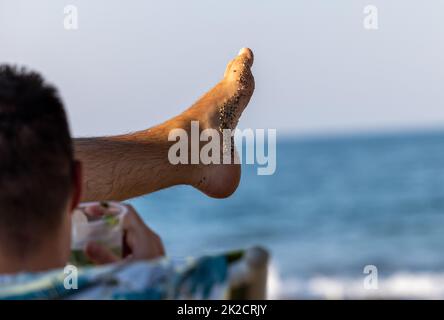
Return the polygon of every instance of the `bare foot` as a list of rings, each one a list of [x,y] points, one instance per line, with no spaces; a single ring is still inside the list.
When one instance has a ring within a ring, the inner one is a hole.
[[[75,139],[76,158],[82,161],[85,174],[83,201],[104,200],[120,200],[132,198],[176,185],[185,184],[193,186],[211,197],[222,198],[230,196],[237,189],[240,179],[241,169],[239,164],[173,164],[168,157],[172,146],[176,143],[168,139],[173,129],[191,130],[191,121],[198,121],[200,130],[216,128],[216,132],[226,129],[234,129],[243,111],[247,105],[254,91],[254,80],[250,68],[253,63],[253,54],[250,49],[244,48],[227,66],[223,79],[213,88],[188,109],[179,115],[159,125],[143,130],[128,134],[107,137]],[[223,155],[234,156],[235,148],[229,148]]]
[[[249,102],[254,90],[254,79],[250,69],[253,63],[253,54],[251,50],[247,48],[242,48],[239,53],[227,66],[224,74],[224,78],[212,89],[201,98],[191,107],[173,120],[173,123],[181,122],[185,128],[189,129],[190,121],[199,121],[200,130],[210,128],[218,129],[221,133],[223,129],[235,129],[239,119],[243,111]],[[195,187],[209,196],[217,198],[224,198],[229,196],[235,191],[239,184],[241,173],[241,169],[239,164],[213,164],[207,165],[199,164],[197,170],[193,170],[193,178],[191,184]],[[234,141],[230,151],[233,158],[235,152]]]

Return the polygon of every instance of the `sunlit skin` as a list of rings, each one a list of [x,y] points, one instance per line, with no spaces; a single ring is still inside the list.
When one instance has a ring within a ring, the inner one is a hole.
[[[76,157],[82,161],[85,175],[82,201],[101,200],[122,200],[146,194],[172,186],[181,184],[193,186],[207,195],[216,198],[224,198],[229,196],[235,191],[239,184],[241,171],[239,164],[222,164],[218,165],[188,164],[171,165],[168,159],[168,151],[173,142],[167,140],[171,129],[182,128],[189,132],[192,120],[199,121],[200,130],[208,128],[220,129],[227,128],[234,129],[243,111],[249,102],[254,90],[254,79],[250,69],[253,63],[253,52],[245,47],[227,66],[222,80],[199,99],[196,103],[179,115],[163,123],[146,130],[128,134],[107,137],[75,139],[75,147]]]
[[[168,159],[168,151],[173,142],[167,140],[171,129],[182,128],[190,133],[192,121],[199,121],[200,131],[209,128],[220,130],[234,129],[254,90],[254,80],[250,69],[253,63],[253,54],[250,49],[244,48],[227,66],[222,80],[188,109],[179,115],[153,128],[129,134],[107,137],[75,139],[75,166],[72,191],[67,200],[58,228],[43,236],[41,244],[29,254],[25,255],[18,253],[8,255],[0,249],[0,274],[8,274],[24,271],[41,271],[63,267],[68,262],[70,253],[71,219],[73,210],[81,201],[122,200],[149,193],[178,184],[191,185],[211,197],[222,198],[230,196],[238,187],[241,172],[239,164],[210,164],[171,165]],[[153,259],[164,255],[165,251],[160,237],[146,225],[134,209],[129,206],[129,213],[125,217],[123,225],[126,236],[125,241],[131,252],[126,260]],[[111,263],[121,260],[106,248],[90,242],[85,248],[85,252],[89,258],[97,264]]]

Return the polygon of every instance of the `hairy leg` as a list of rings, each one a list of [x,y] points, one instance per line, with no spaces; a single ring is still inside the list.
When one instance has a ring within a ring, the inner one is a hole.
[[[253,55],[251,50],[244,48],[227,66],[223,79],[193,105],[181,114],[155,127],[130,134],[106,137],[90,138],[80,138],[74,139],[76,158],[82,161],[84,174],[83,191],[82,201],[101,200],[122,200],[150,193],[168,187],[181,184],[193,186],[209,196],[219,198],[227,197],[235,191],[240,181],[240,164],[182,164],[172,165],[168,159],[168,149],[176,142],[168,141],[168,135],[172,129],[181,128],[190,133],[191,127],[191,121],[199,121],[200,131],[211,127],[218,130],[229,129],[234,129],[242,112],[247,105],[254,90],[254,80],[250,68],[253,62]]]

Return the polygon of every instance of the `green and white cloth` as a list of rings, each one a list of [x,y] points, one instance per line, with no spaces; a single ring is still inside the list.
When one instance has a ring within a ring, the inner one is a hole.
[[[78,268],[75,276],[71,268],[53,270],[41,273],[21,273],[13,275],[0,275],[0,299],[16,300],[31,299],[120,299],[128,300],[167,299],[225,299],[228,288],[228,266],[227,257],[223,255],[205,256],[196,259],[191,259],[174,260],[166,258],[150,262],[144,261],[129,263],[120,263],[96,267]]]

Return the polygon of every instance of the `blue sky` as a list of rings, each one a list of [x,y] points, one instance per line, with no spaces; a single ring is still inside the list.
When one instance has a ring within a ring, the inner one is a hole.
[[[388,1],[336,0],[267,1],[263,0],[223,1],[196,0],[184,1],[101,1],[0,0],[0,62],[24,64],[41,72],[60,89],[68,110],[74,135],[78,136],[121,133],[145,128],[163,121],[183,110],[221,78],[227,61],[243,46],[250,46],[256,53],[254,71],[257,83],[255,94],[240,123],[241,128],[277,128],[279,132],[301,134],[340,131],[394,130],[406,128],[444,127],[444,19],[444,2],[437,0],[422,1],[394,0]],[[79,12],[79,31],[66,31],[63,27],[63,7],[69,4],[77,5]],[[370,3],[379,8],[379,31],[368,31],[363,28],[363,8]]]

